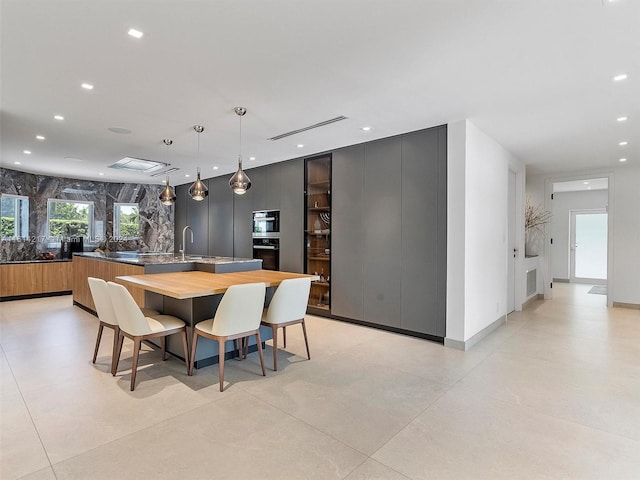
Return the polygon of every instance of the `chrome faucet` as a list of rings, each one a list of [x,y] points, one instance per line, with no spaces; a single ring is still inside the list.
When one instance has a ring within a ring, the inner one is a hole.
[[[181,247],[183,247],[178,251],[182,254],[182,258],[183,262],[185,260],[186,246],[186,233],[188,229],[191,233],[191,243],[193,243],[193,231],[189,225],[188,225],[183,228],[182,237],[182,243]]]

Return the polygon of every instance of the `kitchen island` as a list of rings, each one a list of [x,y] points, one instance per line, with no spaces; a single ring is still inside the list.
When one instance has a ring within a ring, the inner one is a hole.
[[[262,260],[232,257],[188,255],[184,256],[180,254],[155,252],[145,253],[125,251],[119,252],[91,252],[73,253],[72,279],[73,303],[85,309],[95,313],[95,307],[89,288],[87,278],[92,277],[101,278],[107,281],[115,281],[116,276],[121,276],[160,273],[194,271],[200,271],[212,273],[224,273],[257,270],[262,269]],[[129,289],[139,306],[144,307],[148,303],[144,289],[129,286]]]

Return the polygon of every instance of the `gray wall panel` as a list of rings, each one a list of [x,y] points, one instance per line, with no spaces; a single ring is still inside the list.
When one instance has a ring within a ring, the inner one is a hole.
[[[252,241],[252,222],[253,200],[253,186],[244,195],[239,195],[233,194],[233,217],[234,219],[232,228],[234,240],[234,256],[244,258],[252,258],[253,254]]]
[[[281,189],[280,209],[281,213],[280,263],[280,270],[285,271],[303,273],[304,221],[304,159],[297,159],[280,163]]]
[[[438,247],[438,131],[434,129],[402,135],[402,273],[401,328],[422,333],[436,334],[437,316],[437,295],[438,275],[437,269]]]
[[[233,193],[228,184],[228,176],[222,176],[209,179],[210,196],[209,235],[209,255],[220,256],[232,256],[233,252]]]
[[[365,262],[363,245],[364,233],[364,159],[365,146],[362,144],[333,151],[332,165],[331,263],[331,314],[358,320],[364,320],[364,266]]]
[[[401,229],[401,137],[394,137],[365,144],[365,161],[364,184],[365,203],[364,208],[364,231],[363,242],[365,259],[364,266],[364,321],[400,328],[400,297],[401,263],[400,241]]]
[[[203,201],[195,201],[187,194],[184,201],[187,203],[187,224],[193,229],[193,243],[190,242],[190,235],[187,231],[186,238],[186,250],[187,254],[207,255],[209,242],[208,238],[209,232],[209,195]],[[176,237],[177,243],[182,244],[182,228]],[[209,188],[209,180],[204,178],[203,183]]]
[[[180,185],[175,187],[176,196],[177,198],[174,205],[175,212],[174,229],[174,252],[177,253],[180,248],[182,230],[187,224],[187,204],[190,199],[187,192],[189,185]]]
[[[251,192],[252,200],[252,211],[265,209],[266,201],[266,181],[265,179],[266,175],[265,167],[256,167],[246,171],[252,183],[251,189],[247,193]]]
[[[265,171],[265,209],[270,210],[276,210],[280,209],[281,203],[281,197],[282,193],[281,188],[281,167],[282,163],[276,163],[264,167]]]
[[[437,266],[438,277],[437,288],[437,311],[436,315],[438,319],[436,327],[436,335],[444,338],[446,335],[446,299],[447,291],[446,287],[447,281],[447,125],[437,127],[438,134],[438,228],[437,253],[438,251]]]

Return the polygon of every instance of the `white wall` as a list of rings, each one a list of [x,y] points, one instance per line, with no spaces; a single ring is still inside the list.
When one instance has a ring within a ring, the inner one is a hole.
[[[554,200],[551,202],[552,206],[552,217],[550,223],[550,232],[553,243],[551,247],[551,274],[553,279],[563,279],[568,280],[570,277],[569,256],[570,248],[570,211],[578,209],[591,209],[606,208],[608,204],[608,190],[593,190],[591,191],[569,192],[560,192],[554,194]]]
[[[633,167],[625,165],[616,169],[613,190],[613,229],[614,233],[613,246],[613,271],[614,279],[613,302],[628,303],[640,305],[640,166]]]
[[[520,162],[500,145],[467,120],[448,125],[448,226],[447,339],[463,343],[506,315],[507,275],[507,231],[508,173],[510,165],[523,166]]]

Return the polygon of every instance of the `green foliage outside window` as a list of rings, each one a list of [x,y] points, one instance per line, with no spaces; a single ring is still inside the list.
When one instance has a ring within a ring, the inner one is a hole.
[[[49,235],[52,237],[89,237],[91,233],[89,213],[90,209],[88,204],[82,203],[59,201],[50,201],[49,206]]]
[[[0,219],[0,236],[4,238],[5,237],[15,237],[15,217],[2,216]]]

